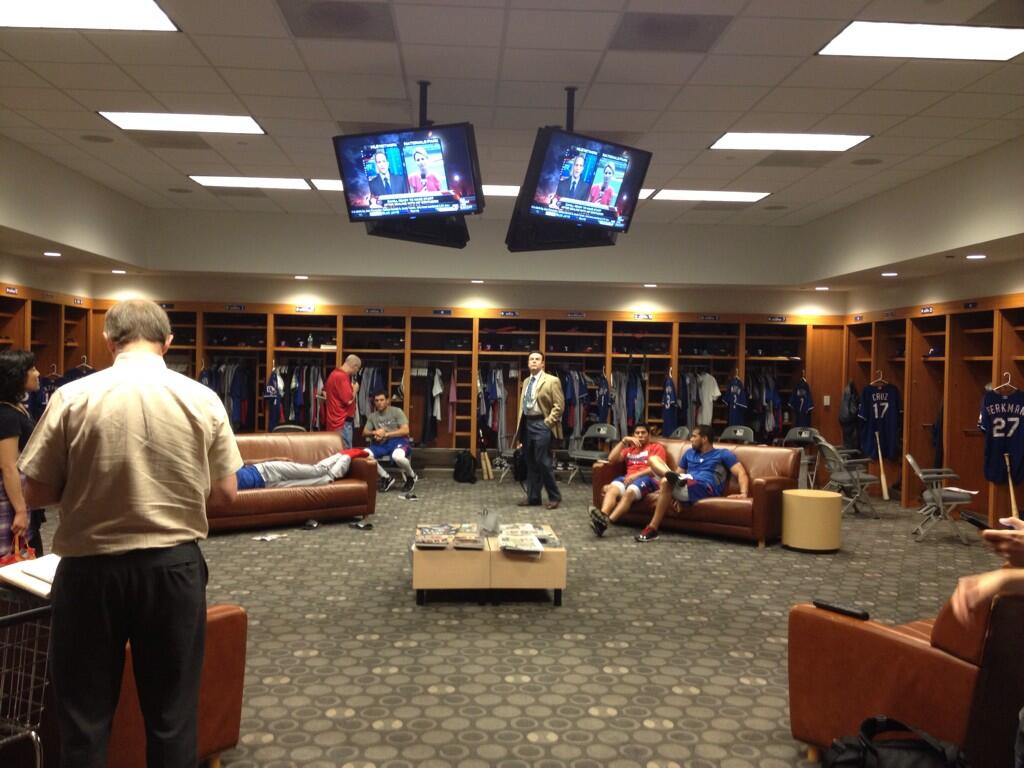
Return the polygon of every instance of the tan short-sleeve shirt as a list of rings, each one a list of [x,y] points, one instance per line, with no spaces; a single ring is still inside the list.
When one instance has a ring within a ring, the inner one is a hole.
[[[213,481],[234,474],[243,464],[224,406],[212,390],[167,368],[161,356],[147,352],[119,353],[113,366],[61,387],[51,398],[48,407],[20,457],[18,466],[29,478],[62,490],[60,522],[54,537],[53,551],[63,556],[109,554],[143,548],[166,547],[206,537],[208,530],[205,505]]]

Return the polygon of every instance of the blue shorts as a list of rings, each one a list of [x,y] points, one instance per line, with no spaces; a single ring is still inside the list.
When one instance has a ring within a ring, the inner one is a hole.
[[[365,448],[371,453],[375,459],[389,459],[392,453],[397,449],[403,449],[407,457],[411,454],[411,445],[409,439],[404,437],[391,438],[379,443],[369,443]]]
[[[691,479],[675,487],[672,492],[672,498],[678,502],[692,505],[705,498],[717,497],[719,495],[711,485]]]
[[[657,479],[651,474],[642,475],[630,481],[628,485],[636,488],[640,493],[640,498],[659,490],[659,484]],[[611,481],[611,484],[618,486],[623,493],[626,489],[625,476],[620,476]]]
[[[246,465],[237,471],[236,475],[238,490],[258,489],[265,487],[265,482],[263,478],[255,467],[251,465]]]

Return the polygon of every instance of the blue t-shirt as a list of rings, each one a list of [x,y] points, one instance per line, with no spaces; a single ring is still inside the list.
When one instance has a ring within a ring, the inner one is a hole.
[[[696,482],[705,484],[710,486],[716,495],[720,496],[724,494],[731,468],[739,461],[732,451],[724,449],[713,449],[704,453],[699,453],[690,447],[683,456],[679,464],[681,470],[691,475]]]
[[[255,466],[250,465],[246,465],[236,472],[238,490],[244,490],[264,488],[266,483],[263,478],[259,473]]]

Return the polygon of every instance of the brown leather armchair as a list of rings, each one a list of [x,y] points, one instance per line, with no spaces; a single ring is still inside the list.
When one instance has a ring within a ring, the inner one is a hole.
[[[1024,597],[998,597],[989,608],[977,612],[968,628],[956,622],[948,602],[936,618],[895,626],[859,620],[804,604],[793,607],[789,617],[789,692],[792,736],[809,745],[808,756],[812,760],[836,738],[856,734],[863,719],[882,714],[962,747],[973,768],[1005,768],[1012,765],[1019,711],[1024,703],[1024,655],[1020,652],[1024,615]]]
[[[799,449],[758,445],[734,445],[716,444],[715,448],[725,448],[733,451],[750,476],[750,497],[746,499],[713,498],[703,500],[680,513],[671,508],[662,524],[662,530],[705,533],[755,542],[760,546],[777,541],[781,538],[782,490],[797,487],[801,454]],[[624,462],[600,462],[594,466],[592,485],[593,505],[600,507],[603,486],[624,472]],[[620,521],[641,526],[649,522],[655,509],[656,495],[651,494],[636,502]],[[690,441],[657,437],[651,439],[665,446],[671,468],[675,468],[684,451],[690,447]],[[726,494],[739,493],[739,487],[731,476]]]

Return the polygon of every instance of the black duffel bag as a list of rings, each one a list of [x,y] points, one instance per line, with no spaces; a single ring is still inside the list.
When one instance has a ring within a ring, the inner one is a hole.
[[[909,727],[898,721],[880,715],[863,721],[858,735],[835,740],[822,761],[823,768],[970,768],[966,758],[956,745],[941,741],[922,731]],[[892,738],[877,738],[884,734],[903,734]]]
[[[528,479],[528,470],[526,454],[526,449],[523,445],[514,450],[512,458],[512,474],[515,481],[522,483]]]

